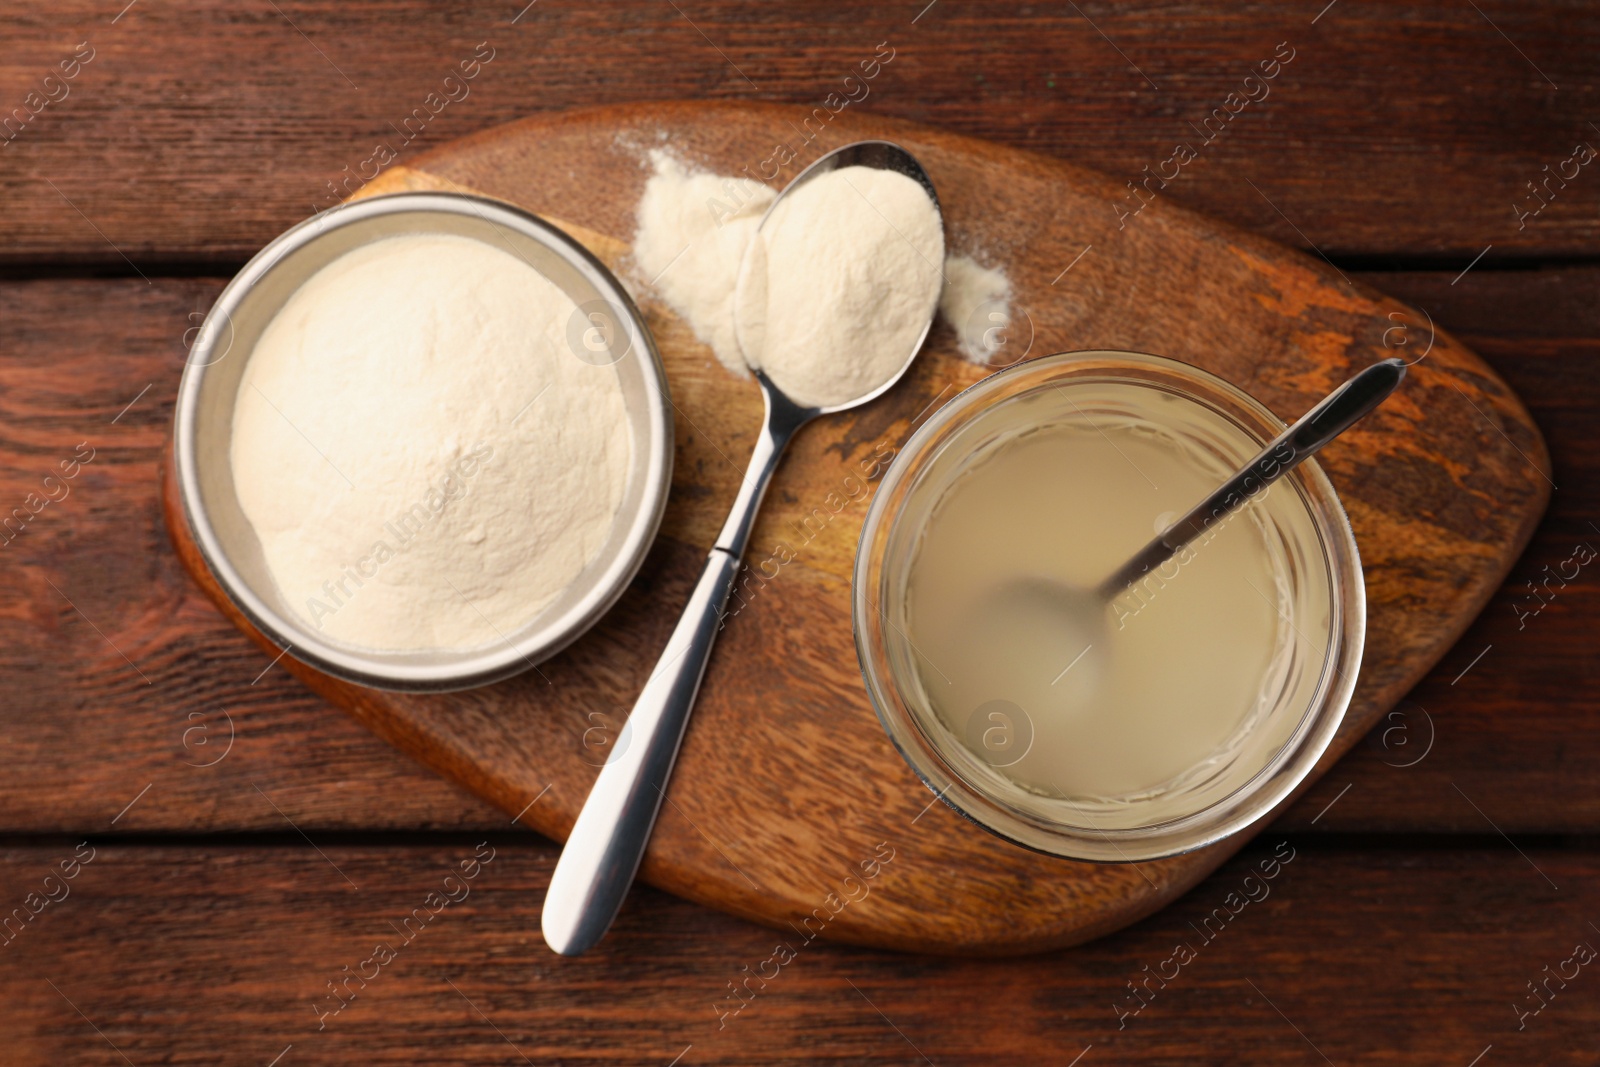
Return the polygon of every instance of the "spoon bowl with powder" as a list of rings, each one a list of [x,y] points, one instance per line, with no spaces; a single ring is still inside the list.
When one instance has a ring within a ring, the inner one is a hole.
[[[737,342],[764,395],[765,421],[734,503],[680,619],[627,720],[630,744],[616,748],[594,784],[552,876],[541,917],[546,943],[563,955],[578,955],[598,943],[614,920],[641,861],[762,499],[789,440],[809,420],[865,404],[893,386],[911,365],[931,327],[943,283],[944,237],[942,217],[933,184],[914,156],[890,142],[867,141],[840,147],[807,167],[775,198],[746,246],[734,301]]]

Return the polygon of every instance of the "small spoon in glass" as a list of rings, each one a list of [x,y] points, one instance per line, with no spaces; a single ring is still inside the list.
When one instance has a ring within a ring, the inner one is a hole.
[[[752,370],[764,396],[765,421],[733,507],[678,623],[633,708],[622,733],[581,810],[552,875],[541,918],[543,936],[553,950],[567,956],[579,955],[599,942],[614,921],[643,857],[761,500],[789,440],[799,428],[816,417],[854,408],[881,395],[900,379],[920,349],[932,324],[932,314],[898,371],[880,385],[849,401],[822,407],[807,407],[788,397],[761,369]],[[938,212],[939,202],[930,179],[915,158],[896,144],[865,140],[829,152],[798,174],[772,202],[756,230],[766,226],[783,199],[816,176],[844,167],[857,166],[900,172],[921,184]],[[741,346],[748,341],[736,320]]]
[[[1078,586],[1046,577],[1023,576],[982,593],[955,617],[986,620],[983,625],[964,626],[953,639],[959,641],[959,656],[968,664],[1047,662],[1051,668],[1035,677],[1024,673],[1010,680],[1006,700],[1031,708],[1064,707],[1093,691],[1107,651],[1106,633],[1122,624],[1111,617],[1123,595],[1223,518],[1239,509],[1381,404],[1405,377],[1405,363],[1397,358],[1371,365],[1341,385],[1265,446],[1223,484],[1172,524],[1097,586]],[[993,752],[973,747],[974,753],[987,762]],[[1081,695],[1068,697],[1072,687]]]
[[[1221,486],[1170,525],[1096,588],[1099,599],[1109,602],[1151,569],[1161,566],[1214,523],[1243,505],[1264,489],[1317,452],[1381,404],[1405,378],[1406,362],[1395,357],[1371,365],[1342,384],[1273,440]]]

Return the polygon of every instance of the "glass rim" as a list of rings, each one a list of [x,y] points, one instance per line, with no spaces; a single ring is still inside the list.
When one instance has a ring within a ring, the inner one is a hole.
[[[883,602],[885,557],[908,496],[919,485],[919,477],[963,427],[999,403],[1045,385],[1073,380],[1119,380],[1183,396],[1217,413],[1263,445],[1285,427],[1281,419],[1239,387],[1201,368],[1170,358],[1129,351],[1087,350],[1051,354],[1012,365],[974,383],[929,417],[900,450],[877,488],[865,519],[853,571],[852,606],[855,642],[865,687],[878,718],[901,756],[936,796],[961,815],[998,836],[1029,849],[1068,858],[1111,863],[1155,859],[1191,851],[1230,837],[1273,812],[1305,781],[1333,740],[1353,695],[1365,637],[1365,593],[1359,552],[1346,514],[1330,481],[1314,459],[1303,463],[1283,480],[1294,488],[1316,533],[1329,585],[1330,628],[1319,678],[1285,744],[1241,785],[1201,808],[1148,825],[1103,829],[1053,821],[1024,812],[969,781],[931,739],[917,709],[909,705],[888,656]]]

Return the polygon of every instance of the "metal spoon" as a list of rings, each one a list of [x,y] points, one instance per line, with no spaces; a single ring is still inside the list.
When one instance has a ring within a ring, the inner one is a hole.
[[[884,393],[904,374],[926,338],[926,326],[891,379],[851,401],[824,407],[806,407],[789,398],[759,369],[754,371],[765,401],[765,422],[735,502],[679,622],[626,721],[627,744],[616,746],[600,773],[573,828],[553,874],[542,913],[541,929],[549,946],[562,955],[579,955],[599,942],[615,918],[642,859],[752,527],[759,505],[786,446],[795,432],[811,419],[858,406]],[[765,228],[782,199],[811,179],[835,169],[856,165],[899,172],[921,183],[938,211],[938,199],[930,179],[915,158],[897,145],[879,140],[846,145],[818,159],[794,178],[769,207],[757,229]]]
[[[1261,450],[1255,457],[1206,498],[1164,530],[1108,578],[1095,590],[1102,600],[1110,601],[1150,570],[1165,563],[1212,524],[1233,511],[1307,459],[1381,404],[1405,378],[1406,363],[1393,357],[1370,366],[1342,384]]]

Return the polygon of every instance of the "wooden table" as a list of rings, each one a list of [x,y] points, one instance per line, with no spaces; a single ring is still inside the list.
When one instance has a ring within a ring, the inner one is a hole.
[[[2,16],[0,185],[7,211],[0,254],[0,507],[9,514],[67,460],[77,474],[2,544],[8,580],[0,597],[0,916],[26,915],[0,928],[0,1063],[806,1063],[1481,1063],[1594,1063],[1600,1036],[1600,981],[1574,946],[1600,946],[1597,642],[1600,455],[1588,445],[1600,416],[1600,162],[1570,163],[1580,142],[1600,149],[1599,14],[1557,3],[1134,5],[609,3],[604,5],[237,3],[112,2],[12,9]],[[1283,41],[1297,51],[1288,75],[1167,192],[1176,200],[1325,256],[1351,276],[1417,305],[1487,358],[1528,403],[1552,451],[1552,509],[1504,590],[1394,717],[1251,846],[1177,904],[1123,932],[1075,950],[1011,960],[948,960],[811,944],[735,1016],[717,1016],[728,985],[763,967],[779,934],[640,889],[600,951],[576,961],[552,956],[536,922],[556,848],[402,758],[273,668],[206,603],[173,559],[148,477],[166,439],[187,332],[247,255],[312,209],[482,41],[496,54],[467,97],[435,114],[401,156],[534,111],[637,99],[749,97],[813,107],[883,41],[896,54],[860,106],[1042,151],[1131,178],[1158,160]],[[448,907],[396,930],[465,860],[476,874]],[[1246,891],[1257,897],[1220,929],[1205,918]],[[1273,856],[1293,856],[1269,883],[1246,878]],[[377,941],[402,945],[390,961],[372,962]]]

